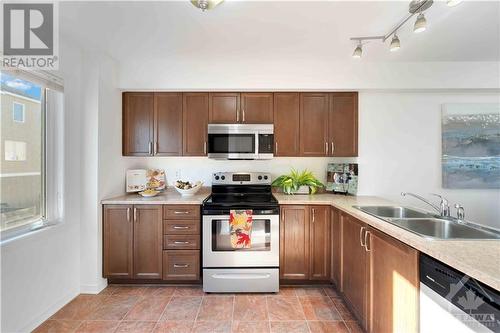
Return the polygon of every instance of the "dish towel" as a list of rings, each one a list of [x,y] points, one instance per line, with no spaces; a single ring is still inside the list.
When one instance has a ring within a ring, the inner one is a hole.
[[[253,210],[230,210],[230,217],[229,221],[231,238],[231,246],[236,249],[241,248],[251,248],[251,238],[252,224],[253,220],[252,216]]]

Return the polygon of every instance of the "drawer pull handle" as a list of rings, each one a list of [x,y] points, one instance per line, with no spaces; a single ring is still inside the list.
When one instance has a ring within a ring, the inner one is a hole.
[[[174,266],[173,264],[174,268],[185,268],[189,267],[189,264],[174,264]]]
[[[213,274],[211,277],[215,279],[231,279],[235,280],[240,279],[269,279],[271,275],[268,273],[221,273],[217,274]]]
[[[187,241],[174,241],[174,244],[188,244],[191,242]]]
[[[183,229],[188,229],[191,227],[185,226],[173,226],[173,229],[180,229],[185,230]]]
[[[174,211],[174,214],[189,214],[189,211]]]

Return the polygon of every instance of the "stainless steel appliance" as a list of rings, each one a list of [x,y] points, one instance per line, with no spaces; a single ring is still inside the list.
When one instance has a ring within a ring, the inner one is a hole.
[[[500,332],[500,293],[493,289],[448,266],[428,256],[421,254],[420,259],[420,333],[447,332],[461,333],[484,332]]]
[[[208,124],[208,157],[215,159],[273,159],[274,145],[273,124]]]
[[[212,194],[204,201],[202,211],[203,216],[202,227],[203,253],[203,288],[205,292],[279,292],[279,206],[277,201],[271,193],[271,175],[264,173],[227,173],[220,172],[212,175]],[[242,210],[252,210],[253,219],[251,237],[251,248],[236,249],[231,247],[230,236],[229,214],[231,209]]]

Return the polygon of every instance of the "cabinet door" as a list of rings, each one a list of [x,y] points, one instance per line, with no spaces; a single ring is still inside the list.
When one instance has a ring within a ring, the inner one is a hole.
[[[177,156],[182,155],[182,93],[154,93],[155,115],[155,139],[154,154],[162,156]]]
[[[331,96],[329,120],[329,132],[330,156],[336,156],[347,157],[358,156],[358,93],[355,92],[351,93],[332,93]]]
[[[342,214],[342,233],[343,273],[342,278],[343,293],[355,315],[357,316],[363,327],[366,328],[368,288],[368,256],[366,250],[361,244],[361,238],[366,229],[366,225],[354,218],[346,214]]]
[[[369,250],[370,264],[370,311],[369,332],[418,332],[419,279],[418,266],[418,251],[380,232],[370,228],[367,240],[367,246]]]
[[[331,208],[331,252],[332,250],[331,259],[331,280],[335,285],[339,291],[342,291],[342,251],[342,225],[340,217],[340,212],[335,208]]]
[[[300,100],[299,93],[274,93],[274,122],[275,156],[300,156],[300,143],[299,139],[300,129]]]
[[[330,238],[330,206],[310,206],[309,210],[310,212],[310,280],[328,280],[330,277],[330,263],[331,259],[330,254],[331,245]]]
[[[134,205],[134,226],[133,230],[134,234],[133,240],[134,250],[133,248],[134,258],[134,277],[145,279],[161,279],[162,273],[162,205]]]
[[[103,277],[116,279],[117,278],[132,278],[133,270],[133,234],[132,209],[132,205],[105,205],[103,209]]]
[[[229,124],[234,123],[238,123],[241,121],[240,110],[240,93],[209,93],[209,123],[225,123]]]
[[[241,123],[257,124],[261,123],[268,124],[273,124],[273,93],[241,93]]]
[[[280,236],[280,279],[294,279],[305,280],[309,279],[309,211],[307,206],[301,206],[287,205],[281,207]]]
[[[168,250],[163,252],[163,280],[199,280],[200,276],[200,251],[196,250],[174,250],[172,251]]]
[[[122,136],[122,152],[124,156],[149,156],[153,154],[154,128],[154,93],[130,92],[125,92],[122,96],[123,123]]]
[[[300,150],[301,156],[324,156],[328,155],[328,127],[329,93],[300,93]]]
[[[183,93],[183,155],[188,156],[205,156],[207,153],[207,132],[209,109],[209,97],[208,93]]]

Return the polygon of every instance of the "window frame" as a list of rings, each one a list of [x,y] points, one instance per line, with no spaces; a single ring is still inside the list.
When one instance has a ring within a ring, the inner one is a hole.
[[[41,164],[40,168],[41,176],[41,189],[40,216],[23,225],[6,230],[0,231],[0,245],[2,245],[40,230],[61,223],[63,219],[63,191],[64,169],[63,158],[64,160],[64,95],[60,96],[60,108],[48,114],[49,107],[48,102],[48,94],[50,90],[64,93],[60,78],[54,85],[54,80],[44,74],[31,72],[27,73],[23,71],[17,70],[15,71],[1,71],[9,75],[31,82],[40,86],[41,88],[40,110],[41,114]],[[54,146],[52,148],[47,146],[49,142]]]
[[[13,104],[12,109],[12,116],[13,122],[18,123],[25,123],[25,115],[26,117],[25,108],[25,104],[13,101],[15,102],[11,103]],[[15,113],[15,105],[19,105],[22,106],[22,121],[16,120],[14,115]]]

